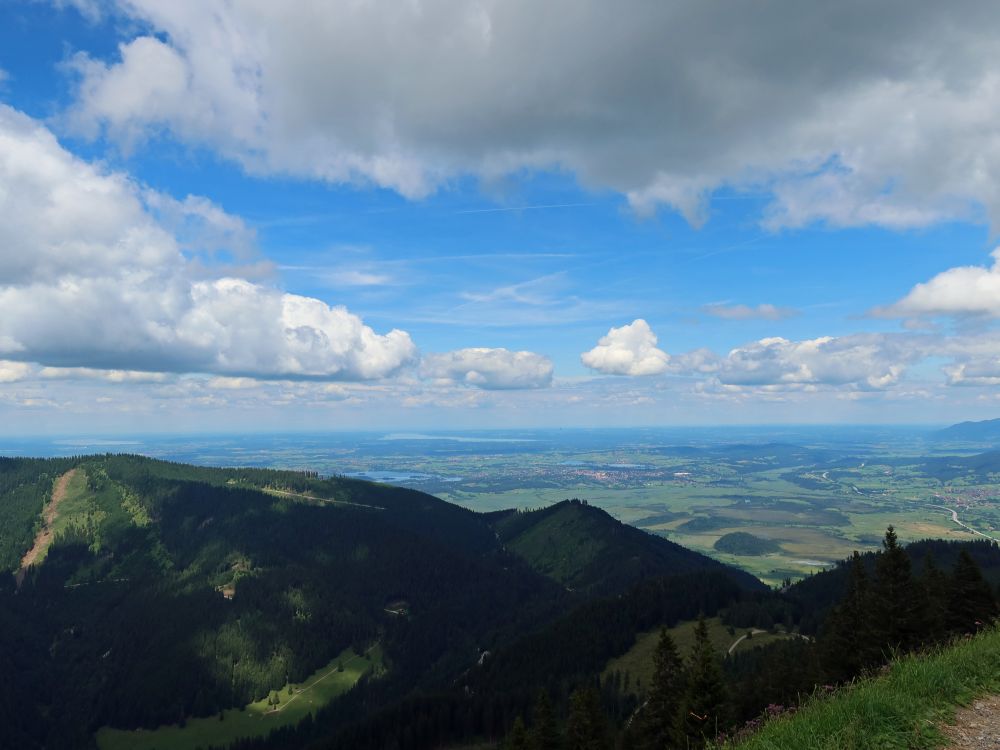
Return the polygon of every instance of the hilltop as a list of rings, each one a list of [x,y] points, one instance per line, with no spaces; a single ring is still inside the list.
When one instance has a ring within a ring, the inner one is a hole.
[[[505,547],[538,571],[570,589],[595,594],[613,593],[647,578],[705,570],[726,570],[745,587],[761,589],[763,585],[752,576],[660,537],[620,522],[601,509],[577,500],[567,500],[539,510],[529,511],[508,511],[490,514],[491,523]]]

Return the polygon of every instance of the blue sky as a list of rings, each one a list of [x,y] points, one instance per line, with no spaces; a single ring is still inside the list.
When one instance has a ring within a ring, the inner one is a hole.
[[[1000,13],[972,2],[959,19],[933,4],[808,8],[784,2],[737,19],[699,3],[632,4],[488,2],[370,3],[264,3],[10,0],[0,8],[0,301],[0,428],[9,434],[93,431],[601,425],[803,422],[924,423],[996,416],[1000,372],[1000,271],[991,258],[1000,206],[1000,71],[995,63]]]

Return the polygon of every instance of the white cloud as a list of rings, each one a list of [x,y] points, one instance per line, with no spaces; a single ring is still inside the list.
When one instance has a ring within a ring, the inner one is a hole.
[[[706,305],[702,308],[704,312],[712,316],[727,320],[747,320],[751,319],[774,320],[779,320],[797,315],[797,311],[791,308],[779,307],[772,304],[760,304],[756,306],[750,306],[743,304],[730,305],[723,303],[715,303]]]
[[[841,386],[865,389],[882,389],[896,384],[902,376],[907,365],[926,356],[922,346],[913,346],[915,339],[874,334],[858,334],[844,337],[823,337],[809,340],[793,341],[778,337],[762,339],[732,350],[721,362],[717,375],[718,381],[726,385],[759,387],[764,386],[806,386],[810,385]]]
[[[333,287],[352,287],[383,286],[394,282],[389,275],[354,269],[334,269],[324,276]]]
[[[42,379],[93,380],[99,380],[111,383],[160,383],[165,382],[171,377],[164,373],[136,371],[132,370],[110,370],[81,367],[42,367],[38,374]]]
[[[670,366],[670,357],[663,351],[657,348],[657,338],[644,319],[636,319],[633,323],[617,328],[611,328],[607,334],[599,340],[597,346],[581,355],[581,360],[584,365],[603,374],[638,376],[663,374]]]
[[[101,0],[52,0],[54,6],[59,9],[64,9],[70,7],[74,8],[87,20],[92,23],[101,19],[102,15]]]
[[[992,252],[993,264],[990,268],[974,266],[952,268],[941,273],[924,283],[917,284],[905,297],[894,304],[874,311],[876,315],[885,317],[938,316],[977,316],[1000,317],[1000,247]]]
[[[420,376],[439,383],[456,383],[469,385],[488,390],[503,390],[548,387],[552,381],[553,364],[547,357],[528,351],[515,352],[502,348],[468,348],[441,354],[429,354],[423,357],[420,368]]]
[[[613,4],[592,0],[553,0],[542,9],[527,0],[474,3],[452,0],[429,3],[369,2],[174,0],[118,0],[119,12],[139,21],[140,35],[126,41],[112,62],[77,56],[80,89],[72,118],[86,132],[106,131],[127,145],[164,128],[190,143],[207,144],[254,172],[290,174],[335,182],[363,180],[418,198],[461,173],[490,178],[526,169],[557,168],[572,172],[585,184],[621,190],[640,212],[668,204],[696,223],[706,218],[706,195],[720,186],[772,191],[774,199],[764,218],[770,227],[799,226],[818,221],[840,226],[871,224],[903,228],[986,212],[996,224],[1000,211],[1000,132],[995,124],[1000,93],[1000,9],[985,0],[963,3],[961,12],[929,0],[887,4],[839,3],[714,4],[697,1]]]
[[[416,350],[407,333],[395,330],[381,336],[344,308],[315,299],[287,293],[234,276],[213,275],[213,257],[220,251],[230,258],[248,260],[252,238],[240,221],[201,198],[174,199],[153,194],[120,174],[107,173],[67,153],[45,127],[10,108],[0,105],[0,311],[0,357],[37,362],[51,367],[160,372],[196,371],[226,375],[354,380],[379,378],[392,374],[415,359]]]
[[[28,364],[20,362],[0,360],[0,383],[10,383],[19,381],[29,378],[33,373],[33,368]]]
[[[679,355],[670,355],[656,347],[657,340],[645,320],[639,319],[629,325],[611,329],[595,348],[580,357],[585,365],[604,374],[633,376],[671,374],[698,378],[705,384],[734,389],[747,388],[763,392],[822,387],[870,390],[885,389],[897,385],[908,366],[935,354],[942,356],[960,356],[967,350],[963,348],[946,349],[938,338],[908,334],[861,334],[796,341],[775,337],[754,341],[733,349],[722,357],[704,348]]]

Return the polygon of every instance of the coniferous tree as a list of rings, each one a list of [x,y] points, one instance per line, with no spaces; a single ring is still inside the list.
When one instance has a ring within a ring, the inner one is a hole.
[[[505,745],[508,750],[530,750],[529,737],[523,720],[519,715],[515,720],[506,741]]]
[[[875,640],[872,616],[872,596],[867,574],[860,554],[856,550],[851,559],[848,581],[844,596],[828,617],[821,632],[820,645],[821,660],[826,673],[833,681],[842,681],[852,678],[863,670],[876,664],[881,659],[881,650]]]
[[[531,750],[561,750],[561,741],[550,699],[547,691],[543,689],[539,693],[533,713],[533,725],[529,737]]]
[[[951,629],[959,632],[968,633],[974,632],[979,628],[993,620],[997,614],[997,605],[989,584],[983,579],[980,568],[964,548],[960,553],[952,573],[948,609],[948,624]]]
[[[702,747],[707,740],[716,736],[719,730],[725,726],[726,693],[717,653],[710,639],[705,617],[701,615],[694,632],[695,640],[690,659],[684,709],[684,730],[689,742],[690,747]]]
[[[950,588],[948,578],[941,569],[937,567],[932,554],[929,550],[924,559],[924,563],[919,582],[923,592],[924,606],[923,622],[924,626],[924,640],[929,643],[941,642],[947,634],[948,624],[949,592]]]
[[[598,692],[591,686],[579,688],[571,695],[569,713],[566,726],[565,750],[605,750],[609,747],[607,725],[601,707]]]
[[[873,613],[875,630],[886,657],[895,649],[908,650],[918,645],[923,631],[921,591],[914,583],[909,557],[899,543],[892,525],[887,528],[883,543],[883,549],[877,556],[875,566],[875,581],[873,589]]]
[[[681,712],[684,701],[685,677],[683,662],[674,641],[664,627],[661,632],[653,658],[653,674],[647,701],[640,716],[641,747],[651,750],[661,750],[683,746],[684,733],[681,718]]]

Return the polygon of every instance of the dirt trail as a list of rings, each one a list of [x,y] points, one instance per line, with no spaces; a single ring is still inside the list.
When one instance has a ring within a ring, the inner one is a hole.
[[[941,730],[949,742],[948,750],[1000,750],[1000,696],[994,695],[976,699],[970,707],[959,710],[956,714],[954,725],[945,726]]]
[[[18,571],[15,576],[19,588],[26,574],[27,570],[50,545],[53,537],[53,525],[58,513],[58,507],[65,497],[67,493],[68,484],[78,471],[74,468],[58,478],[54,484],[50,501],[46,506],[43,513],[44,525],[35,538],[33,545],[23,557]]]

